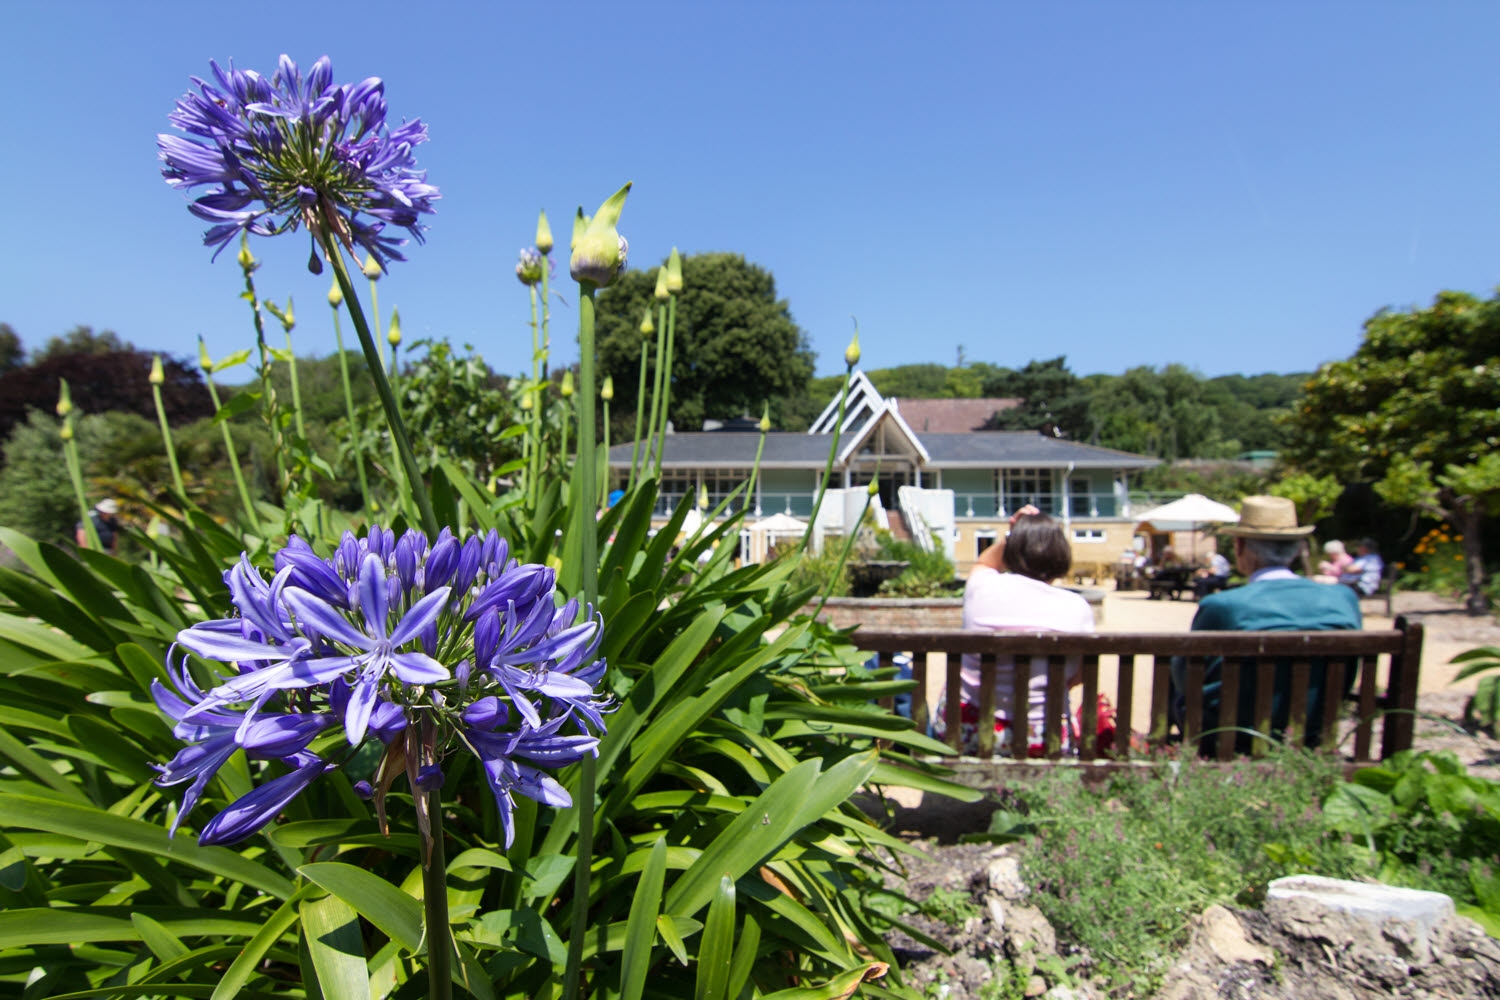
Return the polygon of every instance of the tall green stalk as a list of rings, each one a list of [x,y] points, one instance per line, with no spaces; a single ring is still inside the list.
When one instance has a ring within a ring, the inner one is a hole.
[[[186,493],[179,465],[171,430],[166,416],[161,387],[165,379],[163,366],[159,355],[154,355],[149,378],[152,388],[155,407],[177,495],[186,503]]]
[[[667,327],[662,395],[661,427],[655,460],[656,477],[660,480],[665,447],[671,395],[671,385],[674,362],[675,340],[675,317],[677,296],[673,294],[669,300]]]
[[[581,282],[579,312],[580,383],[578,395],[579,451],[574,473],[579,479],[578,495],[582,501],[572,512],[571,530],[579,532],[584,607],[596,607],[598,598],[598,567],[596,509],[594,422],[595,316],[594,285]],[[576,997],[587,921],[592,862],[597,764],[593,755],[585,755],[580,763],[580,779],[577,798],[578,818],[578,840],[576,852],[573,909],[563,992],[564,1000]]]
[[[228,420],[220,420],[219,425],[235,482],[250,528],[259,535],[260,526],[237,455]],[[213,368],[207,366],[205,379],[216,414],[222,408],[215,383],[212,377]],[[200,337],[200,351],[202,351],[202,342]]]
[[[822,612],[841,573],[875,497],[878,493],[878,464],[876,478],[871,481],[867,490],[867,500],[861,515],[857,522],[849,529],[839,557],[830,575],[828,583],[824,588],[818,605],[812,617],[816,619]]]
[[[755,499],[758,476],[767,435],[771,427],[769,415],[769,406],[768,401],[763,408],[763,414],[759,424],[759,436],[755,458],[747,489],[745,504],[748,509],[753,509],[759,516],[759,506]]]
[[[609,478],[608,458],[610,449],[610,403],[614,395],[612,376],[606,376],[600,395],[602,403],[602,425],[603,452],[606,457],[606,464],[603,470],[595,470],[598,474],[598,500],[601,510],[607,505]]]
[[[828,457],[822,479],[802,542],[802,548],[805,552],[809,548],[818,515],[831,478],[832,469],[839,445],[847,400],[854,370],[854,363],[848,363],[846,369],[846,378],[841,392],[836,422]]]
[[[363,444],[361,431],[352,397],[352,388],[347,357],[342,338],[339,308],[343,300],[342,292],[335,283],[328,296],[335,332],[340,366],[342,386],[345,400],[351,440],[364,509],[368,517],[374,512],[363,457]]]
[[[669,372],[665,375],[667,325],[666,320],[666,301],[669,295],[667,288],[667,270],[664,264],[658,271],[654,297],[657,303],[655,370],[646,441],[644,447],[642,473],[644,477],[648,468],[656,468],[654,456],[661,450],[658,438],[658,426],[661,407],[664,377],[669,378]]]
[[[247,238],[242,237],[241,249],[237,258],[242,269],[246,290],[243,296],[251,308],[256,337],[262,394],[262,412],[269,427],[275,464],[277,471],[277,493],[284,498],[289,486],[280,421],[274,387],[271,378],[271,363],[270,350],[266,342],[262,310],[252,275],[259,265],[249,250]]]
[[[538,402],[540,395],[542,355],[538,322],[537,293],[534,286],[528,286],[531,312],[531,325],[533,338],[532,375],[531,385],[526,391],[531,403],[529,418],[532,426],[527,438],[530,449],[530,460],[525,493],[530,498],[530,506],[533,511],[539,501],[542,470],[543,440],[544,427],[541,418],[541,407]],[[548,268],[544,259],[543,270]]]
[[[646,396],[647,374],[650,346],[650,335],[656,331],[652,321],[650,304],[648,304],[639,328],[642,338],[636,417],[632,451],[632,462],[628,484],[628,489],[633,489],[636,482],[639,458],[642,449]],[[649,456],[649,446],[647,452]]]
[[[407,491],[416,504],[423,529],[430,538],[437,538],[439,525],[418,467],[389,381],[386,376],[378,346],[372,334],[352,283],[340,246],[325,234],[324,239],[325,254],[331,263],[360,341],[362,350],[396,446],[401,465],[405,472]]]
[[[74,409],[67,380],[60,378],[60,393],[55,412],[64,420],[60,430],[65,462],[80,512],[81,522],[88,547],[101,552],[103,548],[92,518],[82,474],[81,464],[75,439],[75,431],[72,413]]]

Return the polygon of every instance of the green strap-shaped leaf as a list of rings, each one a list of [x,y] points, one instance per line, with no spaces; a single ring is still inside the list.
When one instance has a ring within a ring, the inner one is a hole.
[[[255,973],[265,955],[299,920],[298,906],[304,897],[313,890],[311,886],[307,886],[282,904],[248,942],[226,971],[212,994],[212,1000],[233,1000]]]
[[[89,801],[78,785],[59,772],[44,758],[34,752],[4,728],[0,728],[0,760],[6,760],[19,770],[40,782],[48,788],[66,798],[83,805]],[[9,815],[5,815],[6,825],[19,825]]]
[[[114,815],[92,806],[70,805],[47,799],[22,794],[0,794],[0,813],[8,827],[41,830],[145,853],[181,863],[216,876],[240,882],[281,899],[290,897],[295,889],[288,880],[266,867],[223,847],[201,847],[187,837],[169,838],[166,829],[150,823]]]
[[[634,894],[626,927],[626,940],[622,957],[621,984],[621,1000],[640,1000],[648,970],[651,964],[651,953],[655,938],[655,924],[659,915],[666,867],[667,846],[664,838],[658,838],[653,845]]]
[[[358,867],[336,862],[321,862],[301,866],[299,873],[341,899],[376,927],[411,953],[418,953],[423,945],[423,912],[421,903],[382,878]]]
[[[305,900],[300,907],[303,938],[317,976],[318,985],[325,1000],[370,1000],[369,976],[363,954],[363,944],[357,915],[354,909],[337,896],[330,895],[314,900]]]
[[[861,983],[867,980],[883,977],[888,968],[885,963],[872,962],[842,973],[821,986],[792,988],[765,995],[764,1000],[845,1000],[853,995]]]
[[[759,924],[752,915],[747,913],[732,958],[726,993],[726,997],[737,998],[742,994],[756,961],[761,935]]]
[[[710,905],[698,954],[698,964],[695,988],[695,1000],[725,1000],[733,957],[735,908],[736,901],[734,880],[727,873],[721,877],[717,893]]]
[[[28,947],[51,944],[77,944],[81,942],[122,942],[143,940],[143,934],[132,918],[143,913],[172,935],[251,937],[262,924],[258,915],[209,909],[178,907],[91,907],[69,908],[22,908],[0,912],[0,949]]]
[[[144,944],[161,962],[168,962],[187,954],[188,950],[178,937],[169,931],[158,922],[142,913],[132,913],[130,919]]]

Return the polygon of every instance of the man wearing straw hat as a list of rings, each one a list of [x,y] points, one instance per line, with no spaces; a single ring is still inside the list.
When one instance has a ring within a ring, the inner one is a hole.
[[[1357,597],[1348,587],[1331,587],[1298,576],[1289,568],[1301,554],[1305,539],[1314,527],[1297,525],[1295,507],[1290,499],[1270,496],[1249,496],[1244,499],[1239,523],[1221,529],[1221,533],[1233,537],[1236,565],[1249,578],[1246,585],[1202,598],[1191,627],[1194,631],[1309,631],[1359,629],[1363,623]],[[1210,660],[1205,673],[1203,733],[1226,724],[1248,729],[1253,726],[1253,684],[1242,678],[1236,719],[1219,720],[1220,659]],[[1315,747],[1321,738],[1326,662],[1314,661],[1309,681],[1306,744]],[[1291,664],[1282,660],[1276,666],[1272,713],[1272,730],[1284,731],[1288,723]],[[1173,702],[1180,725],[1186,663],[1178,659],[1172,664]],[[1237,736],[1238,752],[1249,751],[1249,735]],[[1355,680],[1350,670],[1344,690],[1334,696],[1345,696]]]

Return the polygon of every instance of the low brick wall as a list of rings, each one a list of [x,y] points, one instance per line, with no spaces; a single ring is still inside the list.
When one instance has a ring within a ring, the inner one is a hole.
[[[840,628],[862,625],[874,628],[909,629],[942,628],[962,628],[963,598],[895,599],[855,598],[830,598],[824,608],[820,618]],[[804,613],[811,614],[817,609],[817,603],[813,602],[804,607]]]
[[[830,598],[819,617],[837,627],[844,628],[860,625],[871,628],[916,630],[939,628],[961,628],[963,624],[963,598],[888,599],[874,598]],[[1103,590],[1087,588],[1065,588],[1075,590],[1087,600],[1094,612],[1096,624],[1103,624]],[[812,614],[818,606],[815,600],[804,607],[804,613]]]

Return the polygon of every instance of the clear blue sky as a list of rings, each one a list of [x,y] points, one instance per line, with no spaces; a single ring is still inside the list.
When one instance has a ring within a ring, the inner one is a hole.
[[[1379,307],[1426,303],[1442,287],[1488,294],[1500,277],[1500,132],[1494,127],[1500,6],[1492,3],[528,3],[264,3],[196,5],[13,0],[0,9],[6,56],[0,63],[0,185],[7,193],[0,313],[32,346],[79,323],[112,328],[140,346],[189,355],[200,331],[218,356],[250,344],[251,330],[231,254],[212,264],[182,195],[163,184],[153,142],[175,100],[214,58],[270,74],[281,51],[305,65],[328,53],[337,81],[383,76],[393,120],[421,116],[432,131],[418,158],[443,194],[427,240],[381,284],[381,307],[400,306],[405,334],[471,343],[500,371],[529,369],[526,295],[512,268],[544,207],[564,240],[575,207],[592,209],[626,179],[636,182],[621,224],[635,266],[651,267],[669,252],[734,251],[771,270],[818,356],[818,374],[835,372],[857,315],[868,368],[966,358],[1014,366],[1063,353],[1079,374],[1181,362],[1208,374],[1307,370],[1356,348],[1362,321]],[[264,296],[297,298],[299,353],[332,350],[325,281],[305,272],[308,243],[302,234],[255,242]],[[572,330],[574,310],[558,307],[559,330]]]

